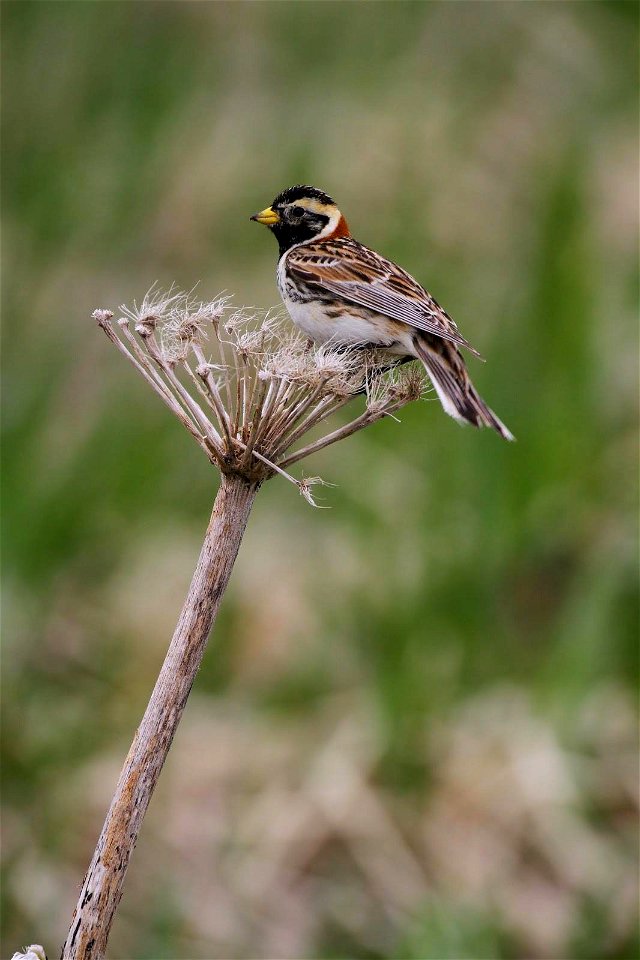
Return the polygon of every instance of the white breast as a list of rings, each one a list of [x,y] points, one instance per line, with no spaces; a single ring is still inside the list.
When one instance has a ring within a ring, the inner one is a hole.
[[[277,282],[279,291],[284,304],[294,324],[316,343],[324,343],[335,334],[335,321],[331,321],[327,316],[322,303],[316,300],[302,301],[294,294],[294,290],[286,278],[285,261],[287,254],[283,254],[279,262],[277,272]]]

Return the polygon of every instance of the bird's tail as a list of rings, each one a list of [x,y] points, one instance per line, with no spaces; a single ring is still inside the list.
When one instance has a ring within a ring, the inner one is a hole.
[[[462,357],[453,344],[435,338],[431,341],[422,336],[414,338],[415,349],[432,382],[445,412],[461,423],[469,423],[478,428],[485,426],[492,428],[506,440],[513,441],[515,437],[483,400],[477,392],[470,380]]]

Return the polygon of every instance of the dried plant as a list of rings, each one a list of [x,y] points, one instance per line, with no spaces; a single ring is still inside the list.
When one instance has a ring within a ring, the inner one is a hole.
[[[302,496],[315,507],[312,487],[325,481],[318,477],[295,478],[287,471],[291,465],[389,415],[424,393],[423,371],[393,363],[380,352],[333,342],[315,349],[278,312],[231,311],[227,295],[206,303],[187,293],[151,289],[140,306],[122,307],[118,321],[110,310],[96,310],[93,316],[113,344],[124,354],[199,444],[221,475],[221,482],[194,576],[160,674],[124,765],[94,855],[86,875],[63,952],[63,958],[103,958],[111,926],[122,892],[125,874],[146,811],[203,656],[209,634],[228,583],[255,496],[262,483],[277,474],[296,485]],[[313,429],[325,428],[329,419],[358,396],[365,398],[362,414],[306,443],[305,436]]]
[[[47,960],[47,957],[43,947],[38,944],[34,944],[23,948],[23,951],[15,952],[12,957],[12,960]]]
[[[400,368],[378,351],[332,343],[314,349],[279,312],[229,311],[229,297],[223,295],[206,304],[187,294],[151,290],[139,306],[121,307],[122,317],[114,324],[112,311],[96,310],[93,315],[114,345],[129,359],[197,441],[208,457],[225,474],[236,474],[253,483],[262,482],[277,472],[293,483],[311,504],[316,505],[309,488],[320,479],[295,480],[284,468],[400,409],[423,394],[425,386],[424,375],[415,366]],[[322,424],[360,393],[367,398],[364,412],[346,424],[306,445],[293,449],[310,430]]]

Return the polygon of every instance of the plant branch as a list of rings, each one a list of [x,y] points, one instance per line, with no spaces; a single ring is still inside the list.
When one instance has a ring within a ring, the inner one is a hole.
[[[110,322],[112,315],[107,311],[96,311],[94,314],[100,326],[108,338],[117,348],[134,366],[147,382],[161,398],[169,408],[196,440],[209,457],[210,452],[201,433],[177,402],[175,398],[162,382],[158,383],[152,372],[148,370],[124,344],[116,335]],[[96,314],[109,314],[104,317],[97,317]]]
[[[234,474],[223,476],[192,582],[163,665],[143,718],[133,740],[89,868],[85,877],[69,932],[62,953],[62,960],[100,960],[104,956],[111,925],[121,897],[126,871],[148,806],[202,660],[208,637],[230,577],[246,525],[259,485]]]
[[[392,414],[395,409],[399,409],[404,404],[400,403],[395,407],[379,411],[366,410],[363,414],[341,427],[298,450],[279,461],[280,466],[286,466],[291,465],[331,444],[347,437],[382,418]]]

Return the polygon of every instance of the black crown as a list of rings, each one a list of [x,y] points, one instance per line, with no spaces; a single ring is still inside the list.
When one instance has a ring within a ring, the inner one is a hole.
[[[284,190],[274,198],[272,206],[288,204],[300,199],[307,198],[315,199],[324,204],[333,205],[334,201],[330,196],[321,190],[310,185],[295,185]]]

